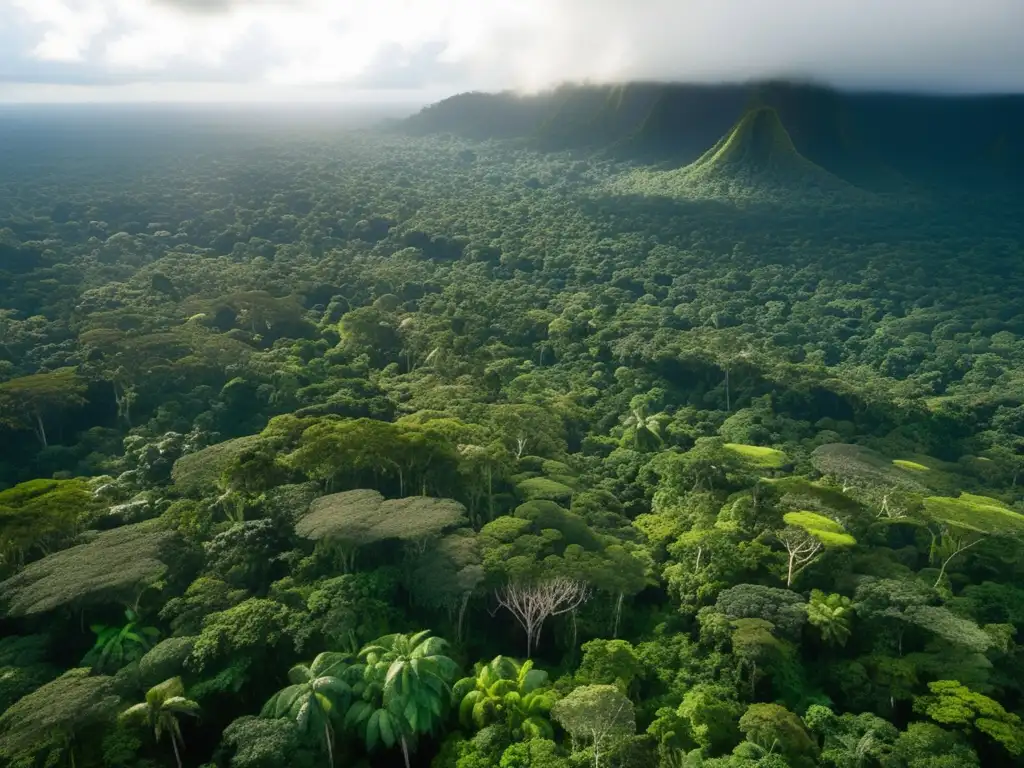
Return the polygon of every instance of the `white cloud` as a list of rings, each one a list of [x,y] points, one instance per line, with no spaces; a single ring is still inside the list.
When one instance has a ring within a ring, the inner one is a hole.
[[[105,29],[109,20],[106,4],[97,0],[88,2],[72,3],[65,0],[10,0],[15,11],[19,11],[34,25],[41,29],[41,34],[32,49],[32,56],[44,61],[71,62],[82,61],[92,40]]]
[[[14,18],[24,53],[17,69],[23,72],[32,61],[72,62],[93,80],[197,80],[296,86],[318,84],[365,86],[382,78],[413,87],[514,87],[533,90],[566,80],[678,79],[693,80],[739,79],[793,75],[820,79],[842,85],[960,90],[1024,90],[1024,0],[563,0],[0,0],[0,18]]]

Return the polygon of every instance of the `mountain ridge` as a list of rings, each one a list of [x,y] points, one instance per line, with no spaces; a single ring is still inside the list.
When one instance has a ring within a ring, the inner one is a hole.
[[[447,133],[470,139],[517,139],[540,149],[599,152],[613,159],[677,166],[694,162],[750,110],[768,106],[777,112],[799,153],[826,170],[860,185],[897,184],[903,175],[998,175],[1016,181],[1024,180],[1024,95],[971,96],[852,92],[807,83],[774,80],[740,84],[700,85],[681,83],[635,82],[612,85],[565,85],[536,95],[472,92],[447,98],[404,120],[399,129],[412,135]]]

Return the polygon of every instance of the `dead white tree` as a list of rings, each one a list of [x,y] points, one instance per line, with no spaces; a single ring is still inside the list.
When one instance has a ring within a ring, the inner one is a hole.
[[[787,551],[788,555],[787,580],[786,585],[790,587],[795,576],[805,567],[815,560],[822,551],[824,546],[821,541],[805,531],[798,528],[790,527],[776,534],[777,538]]]
[[[583,581],[564,577],[558,577],[530,584],[516,584],[511,582],[494,592],[498,604],[511,612],[527,634],[527,657],[529,658],[538,643],[542,626],[547,618],[563,614],[575,610],[590,597],[590,586]]]

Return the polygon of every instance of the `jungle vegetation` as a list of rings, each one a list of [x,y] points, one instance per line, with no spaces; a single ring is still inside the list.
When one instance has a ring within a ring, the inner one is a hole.
[[[434,768],[960,768],[1024,765],[1024,226],[1015,104],[855,97],[785,87],[705,89],[638,84],[615,89],[569,88],[536,97],[465,94],[384,129],[310,123],[261,125],[240,115],[121,114],[117,121],[14,112],[0,116],[0,658],[0,764],[12,766],[271,768],[278,766],[430,766]],[[906,151],[909,122],[936,115],[955,118]],[[884,148],[869,129],[885,110],[898,129]],[[975,147],[941,145],[953,135],[979,138]]]

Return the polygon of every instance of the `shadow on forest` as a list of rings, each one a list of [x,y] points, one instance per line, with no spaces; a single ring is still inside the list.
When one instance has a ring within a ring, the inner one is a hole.
[[[618,228],[616,232],[657,232],[666,236],[677,236],[691,233],[704,239],[734,239],[751,235],[769,234],[778,240],[787,237],[804,241],[810,248],[816,243],[823,246],[838,239],[849,245],[872,245],[881,242],[916,242],[939,239],[993,237],[1024,238],[1024,222],[1014,212],[1024,206],[1024,198],[1018,190],[1008,187],[983,188],[965,186],[956,189],[940,190],[929,196],[888,197],[884,205],[825,205],[813,202],[802,204],[796,197],[793,205],[763,201],[673,197],[661,195],[627,194],[597,190],[578,199],[579,209],[590,219],[605,227],[611,222]]]

